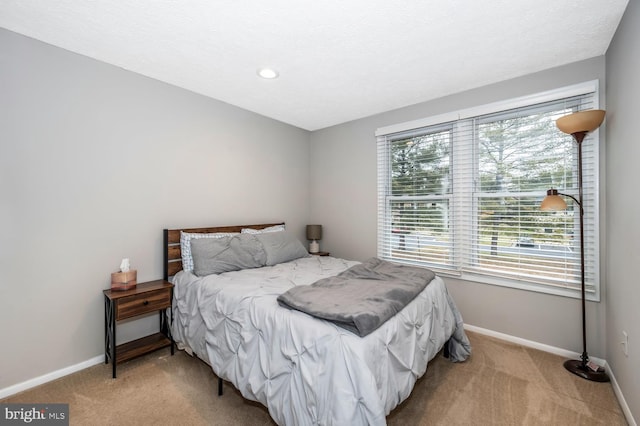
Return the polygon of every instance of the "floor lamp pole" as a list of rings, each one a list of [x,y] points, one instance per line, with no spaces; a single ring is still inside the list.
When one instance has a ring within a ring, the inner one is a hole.
[[[556,125],[563,133],[572,135],[577,144],[578,156],[578,186],[579,192],[577,200],[573,195],[560,193],[555,189],[549,189],[540,206],[541,210],[565,210],[568,206],[561,196],[570,197],[579,207],[580,241],[581,289],[582,331],[583,350],[580,360],[565,360],[564,367],[570,372],[588,380],[600,382],[606,382],[610,380],[603,368],[590,361],[587,351],[586,334],[586,291],[585,260],[583,186],[583,172],[582,143],[587,133],[596,129],[602,124],[605,116],[605,110],[587,110],[576,112],[556,119]]]
[[[580,230],[580,249],[581,271],[581,297],[582,319],[582,332],[583,350],[580,361],[576,360],[569,360],[565,361],[564,366],[567,370],[585,379],[600,382],[607,382],[610,380],[603,367],[595,367],[595,370],[590,367],[589,358],[587,351],[586,334],[586,302],[585,279],[584,228],[583,189],[582,152],[582,143],[587,133],[586,131],[572,133],[577,144],[578,154],[578,190],[579,188],[578,201],[574,197],[570,197],[577,203],[579,208]]]

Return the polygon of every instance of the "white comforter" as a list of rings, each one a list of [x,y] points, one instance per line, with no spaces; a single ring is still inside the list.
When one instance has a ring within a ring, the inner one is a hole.
[[[456,329],[463,334],[461,320],[453,302],[448,296],[444,282],[438,277],[415,299],[400,312],[368,336],[362,338],[329,322],[316,319],[306,314],[280,307],[275,299],[279,294],[296,285],[308,285],[324,277],[334,275],[357,263],[330,257],[312,256],[274,266],[213,275],[201,278],[185,271],[175,275],[173,337],[178,343],[205,360],[218,376],[233,383],[245,398],[258,401],[267,407],[273,419],[280,425],[385,425],[386,415],[409,395],[417,379],[425,373],[428,361],[436,355]]]

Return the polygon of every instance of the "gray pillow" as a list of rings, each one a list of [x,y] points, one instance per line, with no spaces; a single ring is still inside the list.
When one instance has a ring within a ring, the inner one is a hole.
[[[262,245],[253,234],[239,234],[237,235],[219,238],[213,238],[197,239],[191,240],[191,248],[194,264],[194,273],[198,276],[203,276],[244,269],[255,268],[265,266],[267,258]]]
[[[266,265],[270,266],[308,256],[310,256],[303,244],[294,236],[286,231],[274,232],[255,234],[255,236],[263,245],[266,256]]]

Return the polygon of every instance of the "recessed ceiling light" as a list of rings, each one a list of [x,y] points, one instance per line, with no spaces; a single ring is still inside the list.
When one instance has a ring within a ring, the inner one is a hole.
[[[257,72],[259,76],[265,79],[274,79],[278,78],[279,75],[277,71],[273,69],[269,68],[259,68]]]

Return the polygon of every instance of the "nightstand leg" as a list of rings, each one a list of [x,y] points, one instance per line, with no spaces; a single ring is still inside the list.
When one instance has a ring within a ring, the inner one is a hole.
[[[174,356],[174,341],[172,336],[171,327],[173,320],[173,312],[172,307],[169,307],[169,314],[167,314],[167,310],[161,310],[159,313],[160,327],[160,331],[169,339],[171,343],[170,348],[171,346],[171,355]],[[173,293],[171,293],[171,297],[173,297]]]
[[[109,350],[109,343],[108,324],[108,320],[109,314],[108,316],[109,308],[109,300],[106,296],[104,299],[105,307],[104,325],[105,347],[105,364],[108,364]]]
[[[115,303],[111,300],[109,300],[108,307],[105,311],[109,313],[108,324],[108,339],[109,343],[108,348],[112,364],[112,378],[116,379],[116,369],[117,365],[116,358],[116,335],[115,312]]]
[[[112,313],[112,326],[111,324],[112,332],[112,338],[113,338],[111,347],[112,367],[112,378],[116,379],[116,343],[115,345],[116,337],[116,330],[114,318],[116,314]]]
[[[168,325],[169,336],[171,343],[171,354],[173,357],[174,353],[174,348],[175,344],[172,333],[173,315],[173,303],[172,303],[169,309],[170,311],[170,321]],[[173,293],[174,289],[172,286],[171,291],[171,300],[173,301]]]
[[[171,355],[174,355],[174,343],[171,332],[172,314],[172,309],[173,308],[169,307],[170,313],[168,315],[166,309],[159,312],[160,326],[160,332],[164,334],[170,341]],[[170,319],[169,317],[170,314]]]

